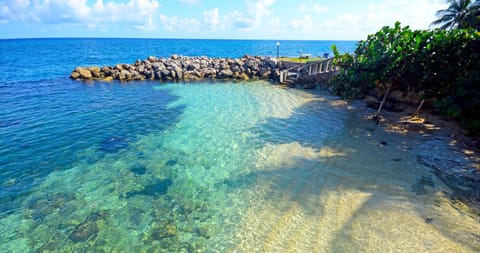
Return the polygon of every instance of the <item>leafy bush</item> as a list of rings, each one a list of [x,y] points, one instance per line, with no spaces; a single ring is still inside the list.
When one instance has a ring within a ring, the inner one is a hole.
[[[480,134],[480,33],[473,30],[464,29],[444,30],[412,30],[407,26],[402,28],[398,21],[394,27],[384,27],[376,33],[368,36],[367,40],[359,42],[354,55],[339,54],[334,46],[333,49],[337,63],[345,70],[332,80],[332,89],[336,94],[349,98],[358,98],[363,96],[370,90],[380,85],[392,85],[392,90],[413,91],[423,94],[423,98],[433,98],[437,101],[435,105],[441,112],[458,120],[473,134]]]

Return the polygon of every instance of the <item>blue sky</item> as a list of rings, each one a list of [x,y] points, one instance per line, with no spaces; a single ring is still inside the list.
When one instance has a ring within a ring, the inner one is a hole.
[[[0,38],[63,37],[114,37],[147,38],[201,38],[224,39],[274,39],[337,40],[356,40],[365,39],[367,35],[375,32],[385,25],[393,25],[396,20],[415,29],[426,29],[435,18],[436,11],[447,7],[444,0],[331,0],[241,0],[237,1],[229,0],[218,1],[208,0],[0,0]]]

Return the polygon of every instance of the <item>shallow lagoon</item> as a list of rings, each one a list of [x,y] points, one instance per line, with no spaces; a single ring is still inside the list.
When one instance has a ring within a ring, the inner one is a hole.
[[[25,175],[9,175],[2,183],[3,190],[12,192],[28,184],[28,191],[13,195],[3,205],[0,220],[0,252],[52,251],[57,252],[347,252],[478,252],[480,248],[480,226],[478,218],[450,200],[451,190],[416,160],[422,138],[408,138],[384,131],[360,117],[366,112],[360,105],[345,103],[323,93],[281,88],[265,82],[227,83],[163,84],[143,82],[126,85],[97,83],[83,88],[104,94],[98,98],[91,98],[88,110],[62,114],[39,128],[43,131],[58,130],[58,122],[65,122],[60,133],[70,138],[70,146],[60,153],[51,142],[59,135],[42,137],[46,143],[32,142],[28,147],[53,161],[23,161],[26,166],[45,163],[45,172],[30,180],[24,180]],[[1,134],[12,134],[17,124],[4,124]],[[130,89],[120,102],[114,99],[119,89]],[[68,114],[77,116],[76,124],[68,124]],[[40,149],[52,145],[53,153]],[[4,157],[5,166],[14,166]],[[26,114],[22,119],[36,118]]]

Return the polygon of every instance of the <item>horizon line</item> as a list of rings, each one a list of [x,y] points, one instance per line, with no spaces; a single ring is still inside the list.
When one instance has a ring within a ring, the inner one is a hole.
[[[173,38],[175,37],[167,38],[143,37],[61,37],[57,37],[51,36],[53,37],[18,37],[4,38],[0,38],[0,40],[23,40],[46,39],[132,39],[145,40],[149,39],[150,40],[214,40],[237,41],[281,41],[336,41],[340,41],[357,42],[361,40],[345,39],[323,39],[319,40],[313,39],[256,39],[238,38],[234,39],[226,38]]]

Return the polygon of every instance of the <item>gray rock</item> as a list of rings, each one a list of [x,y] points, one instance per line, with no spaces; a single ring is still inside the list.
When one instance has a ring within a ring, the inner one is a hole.
[[[191,79],[195,80],[205,78],[216,78],[227,79],[234,78],[247,80],[251,78],[256,79],[260,79],[278,78],[280,74],[279,64],[275,58],[271,57],[262,58],[264,57],[245,56],[239,59],[198,57],[184,57],[177,55],[173,55],[168,58],[157,58],[153,56],[149,56],[147,60],[136,60],[134,64],[119,64],[112,66],[81,68],[76,68],[71,74],[71,78],[76,79],[99,79],[104,80],[108,77],[109,80],[120,80],[124,81],[133,80],[158,80]]]
[[[156,62],[159,60],[157,58],[153,56],[150,56],[146,59],[150,62]]]
[[[160,80],[164,79],[162,77],[162,71],[157,71],[155,72],[154,73],[154,79]]]
[[[73,79],[77,79],[80,78],[80,73],[75,71],[72,72],[70,77]]]
[[[122,70],[120,73],[118,78],[121,80],[128,80],[132,78],[132,74],[128,71],[126,70]]]
[[[108,66],[104,66],[101,68],[101,72],[105,73],[111,71],[112,69],[112,67]]]
[[[91,237],[95,236],[98,232],[98,228],[96,222],[92,221],[88,221],[79,225],[69,236],[69,237],[74,243],[81,242],[88,240]]]
[[[96,67],[90,67],[89,69],[91,73],[91,76],[94,78],[99,78],[101,77],[100,68]]]
[[[232,71],[228,69],[223,69],[225,70],[220,71],[219,76],[221,78],[231,78],[233,76],[233,72]]]
[[[261,77],[261,78],[265,79],[269,79],[271,75],[271,72],[269,70],[265,70],[260,73]]]
[[[155,72],[152,70],[146,70],[144,74],[146,79],[152,80],[155,79]]]
[[[91,71],[89,69],[83,68],[78,68],[77,72],[79,73],[81,78],[84,79],[91,79],[92,77]]]
[[[134,80],[143,80],[144,78],[144,76],[140,75],[141,74],[136,71],[132,71],[131,74],[131,78]]]
[[[145,71],[145,66],[143,65],[139,65],[137,69],[138,72],[141,73]]]
[[[113,79],[114,79],[118,80],[120,75],[120,71],[116,70],[118,69],[113,69],[115,70],[112,70],[112,75],[111,75]]]
[[[177,79],[183,79],[183,72],[182,68],[178,67],[175,67],[175,72]]]

